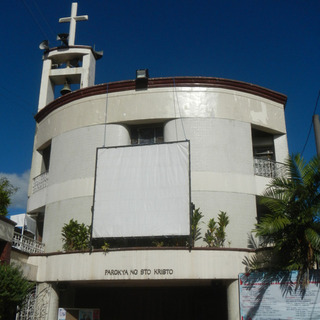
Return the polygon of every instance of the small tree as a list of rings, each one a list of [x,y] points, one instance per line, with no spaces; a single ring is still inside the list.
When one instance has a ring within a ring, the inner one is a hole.
[[[6,216],[8,213],[8,208],[11,203],[11,197],[17,190],[18,189],[12,186],[12,185],[6,177],[0,177],[0,215]]]
[[[207,225],[208,228],[204,238],[204,240],[210,248],[211,247],[223,247],[226,239],[226,234],[225,230],[227,226],[229,223],[229,219],[226,213],[227,212],[220,211],[217,223],[214,219],[214,218],[210,219]]]
[[[288,270],[286,271],[298,270],[299,274],[298,281],[301,285],[301,287],[305,287],[309,281],[309,270],[314,269],[320,258],[320,157],[315,157],[307,163],[299,154],[290,157],[284,164],[285,176],[273,179],[265,192],[261,201],[271,212],[265,215],[261,219],[256,225],[255,232],[263,241],[262,245],[272,250],[272,260],[267,261],[265,258],[256,269],[273,270]],[[257,263],[262,259],[256,259]],[[248,264],[250,268],[250,260]]]
[[[26,279],[25,279],[22,273],[21,269],[15,266],[7,264],[0,264],[0,320],[13,320],[18,306],[20,307],[27,296],[31,290],[35,286]]]
[[[193,212],[191,219],[191,232],[192,246],[194,246],[196,241],[200,239],[201,239],[201,230],[199,226],[199,223],[203,216],[202,212],[200,212],[200,208],[196,208],[198,209],[194,209]]]
[[[68,224],[64,224],[64,226],[62,229],[62,239],[64,243],[62,248],[66,251],[83,250],[88,249],[90,244],[90,227],[86,225],[83,223],[81,224],[76,220],[71,219]]]

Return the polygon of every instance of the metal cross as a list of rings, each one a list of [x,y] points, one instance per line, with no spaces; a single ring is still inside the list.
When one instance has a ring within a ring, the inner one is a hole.
[[[88,15],[78,16],[77,15],[77,9],[78,3],[74,2],[73,4],[72,2],[71,13],[71,17],[60,18],[59,21],[60,23],[69,22],[70,22],[69,34],[69,38],[68,42],[69,46],[72,45],[74,45],[75,39],[76,26],[76,22],[79,21],[88,20]]]

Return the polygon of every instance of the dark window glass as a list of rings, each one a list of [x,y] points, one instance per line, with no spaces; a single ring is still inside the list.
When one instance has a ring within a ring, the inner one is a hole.
[[[49,171],[50,161],[51,147],[51,143],[49,146],[42,150],[43,163],[43,167],[42,171],[44,172]]]
[[[164,142],[163,133],[163,126],[162,126],[156,125],[158,126],[135,126],[131,128],[131,144],[149,144],[160,143]]]
[[[254,157],[256,158],[268,160],[273,160],[275,159],[274,152],[274,138],[272,134],[253,129],[252,131],[253,153]]]

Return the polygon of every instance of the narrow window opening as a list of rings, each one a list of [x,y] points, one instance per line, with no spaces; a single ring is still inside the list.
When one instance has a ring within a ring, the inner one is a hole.
[[[133,126],[130,128],[131,140],[131,144],[135,145],[138,144],[149,144],[162,143],[164,142],[163,131],[163,125],[161,124],[156,124],[158,125],[138,126]]]
[[[41,173],[47,172],[49,171],[50,163],[51,145],[50,143],[47,147],[40,151],[40,152],[42,155],[42,162]]]
[[[253,154],[254,158],[262,159],[267,160],[275,160],[274,145],[274,138],[272,134],[264,132],[259,130],[253,129],[252,132]]]

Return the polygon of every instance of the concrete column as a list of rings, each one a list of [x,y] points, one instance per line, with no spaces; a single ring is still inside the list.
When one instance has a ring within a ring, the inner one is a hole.
[[[125,126],[116,124],[107,124],[105,128],[104,129],[104,146],[109,147],[116,146],[131,145],[130,134],[128,130]]]
[[[319,158],[320,155],[320,128],[319,115],[315,114],[313,117],[313,122],[315,138],[316,148],[317,154]]]
[[[39,97],[38,112],[50,102],[54,100],[54,86],[51,81],[50,76],[51,69],[52,65],[52,60],[50,59],[45,59],[43,62],[43,66],[42,73],[40,91]]]
[[[287,159],[289,154],[288,150],[287,135],[285,134],[281,134],[283,135],[274,135],[274,142],[275,156],[275,160],[278,162],[284,163],[286,159]]]
[[[49,302],[48,309],[48,316],[47,320],[57,320],[58,318],[59,297],[57,286],[54,284],[52,284],[50,290]]]
[[[239,297],[238,280],[235,280],[227,283],[227,298],[228,316],[228,320],[239,320],[240,318],[239,305]]]
[[[95,66],[96,62],[91,50],[88,53],[83,56],[82,62],[82,66],[81,79],[80,88],[84,88],[86,87],[93,86],[94,85],[95,77]]]

